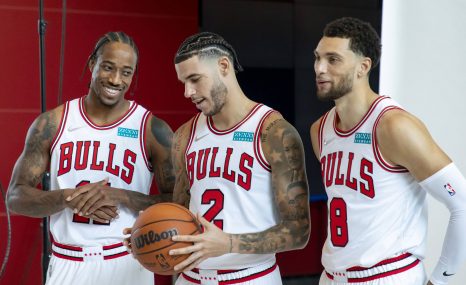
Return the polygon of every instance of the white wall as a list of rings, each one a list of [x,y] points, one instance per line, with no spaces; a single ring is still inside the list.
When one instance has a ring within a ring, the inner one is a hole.
[[[426,124],[435,140],[454,161],[461,171],[466,175],[466,33],[466,0],[450,0],[446,1],[432,0],[388,0],[383,2],[382,41],[382,54],[380,76],[380,93],[395,98],[409,111],[418,117]],[[429,197],[429,224],[427,257],[425,261],[427,271],[429,276],[440,254],[444,234],[448,223],[449,213],[443,205]],[[450,285],[466,285],[466,263],[457,273]]]

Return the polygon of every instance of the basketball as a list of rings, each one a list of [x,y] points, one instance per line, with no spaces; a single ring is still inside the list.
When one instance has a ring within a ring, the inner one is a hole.
[[[146,269],[160,275],[174,275],[173,267],[184,260],[189,257],[190,254],[169,256],[168,252],[172,249],[180,248],[192,245],[190,242],[174,242],[171,238],[176,235],[192,235],[201,233],[201,227],[197,219],[189,210],[182,206],[174,203],[158,203],[148,208],[139,215],[132,228],[131,237],[131,248],[134,256]]]

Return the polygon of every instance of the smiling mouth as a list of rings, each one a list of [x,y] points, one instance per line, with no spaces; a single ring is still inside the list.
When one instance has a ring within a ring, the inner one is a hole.
[[[118,95],[121,91],[123,89],[112,88],[108,87],[104,87],[105,92],[110,95],[113,96],[114,96]]]

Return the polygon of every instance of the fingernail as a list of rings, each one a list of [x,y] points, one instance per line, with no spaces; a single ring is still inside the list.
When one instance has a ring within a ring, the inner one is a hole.
[[[81,216],[82,216],[82,212],[79,212],[78,215]]]
[[[89,215],[89,212],[86,212],[86,215]]]
[[[76,214],[79,212],[77,211],[79,210],[75,209],[72,211]]]
[[[69,195],[66,199],[66,201],[70,201],[71,199],[71,197]]]

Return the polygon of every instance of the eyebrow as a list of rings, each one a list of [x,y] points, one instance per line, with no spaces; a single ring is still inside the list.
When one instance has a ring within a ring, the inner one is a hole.
[[[106,63],[111,65],[115,65],[115,63],[111,61],[105,60],[103,60],[102,63]],[[130,66],[126,66],[122,67],[125,68],[129,69],[134,70],[134,68]]]
[[[342,57],[342,55],[336,52],[327,52],[322,55],[321,55],[316,51],[318,50],[314,50],[314,55],[327,56],[333,56]]]

